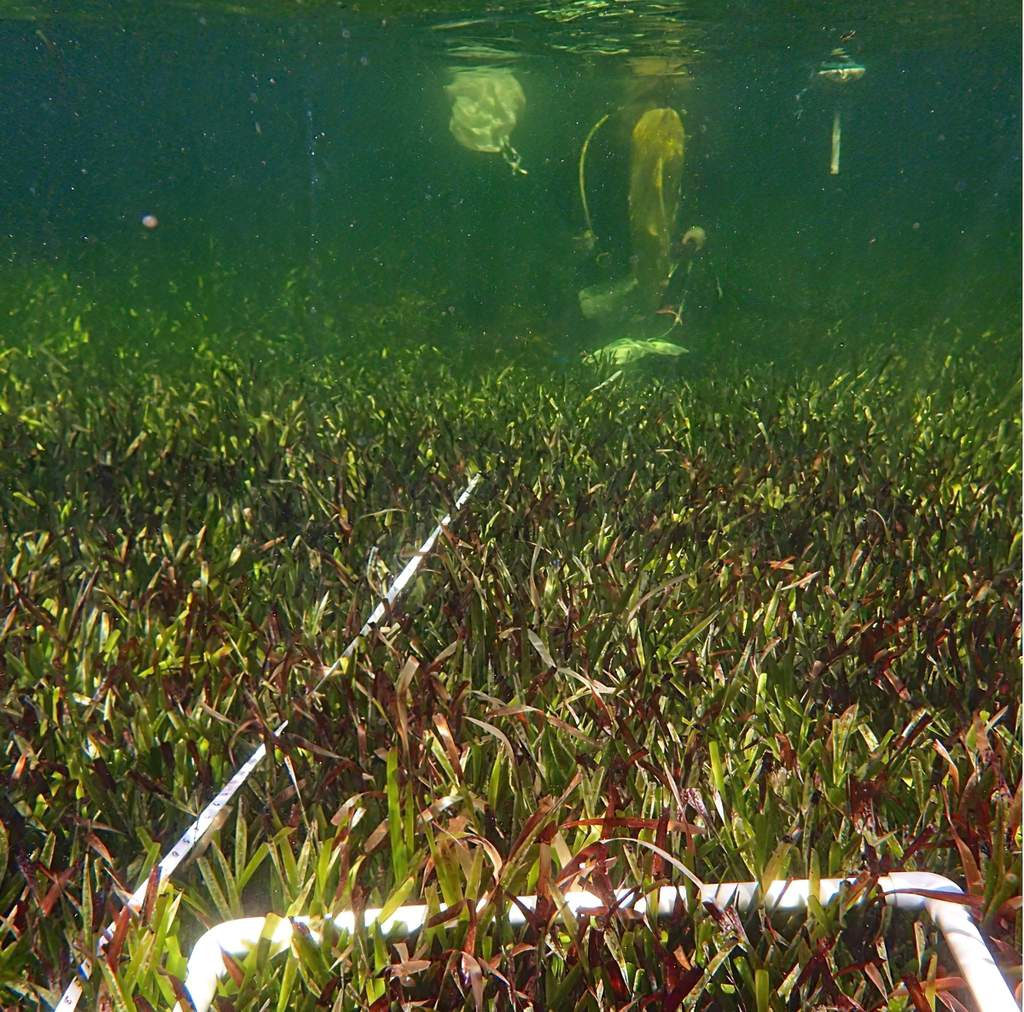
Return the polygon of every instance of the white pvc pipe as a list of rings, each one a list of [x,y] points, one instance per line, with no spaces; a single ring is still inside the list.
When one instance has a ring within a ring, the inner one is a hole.
[[[947,877],[924,872],[893,873],[878,880],[887,904],[898,909],[927,913],[944,937],[980,1010],[987,1012],[1021,1012],[1018,1005],[968,912],[967,906],[959,902],[919,895],[915,890],[963,897],[963,891]],[[222,954],[241,960],[260,942],[267,918],[253,917],[221,923],[201,936],[188,959],[185,986],[195,1012],[208,1012],[220,981],[228,974]],[[700,901],[722,908],[733,906],[743,910],[762,904],[761,889],[756,882],[706,884],[700,888]],[[362,926],[376,924],[384,935],[408,935],[423,927],[427,914],[426,905],[403,906],[379,922],[380,908],[367,908],[361,917]],[[773,881],[762,902],[768,910],[804,910],[811,892],[810,880]],[[281,918],[268,937],[271,956],[289,948],[295,924],[302,924],[316,945],[322,940],[307,917]],[[605,903],[595,895],[584,890],[564,893],[566,904],[575,915],[604,911]],[[685,891],[673,886],[658,889],[656,916],[666,916],[687,899]],[[851,879],[823,879],[818,882],[817,899],[825,905],[855,880]],[[647,899],[628,889],[618,889],[615,894],[622,907],[644,914],[647,910]],[[355,915],[347,910],[335,916],[332,923],[340,933],[349,934],[356,928]],[[512,903],[507,914],[510,925],[522,925],[527,921],[521,907]],[[524,896],[517,901],[528,910],[536,909],[536,896]],[[179,1003],[174,1012],[183,1012]]]
[[[834,176],[839,174],[840,168],[841,136],[842,132],[841,123],[841,114],[840,110],[837,106],[834,112],[831,145],[830,174]]]

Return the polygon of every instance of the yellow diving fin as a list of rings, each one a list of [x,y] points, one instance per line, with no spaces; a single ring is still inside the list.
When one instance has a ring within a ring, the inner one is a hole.
[[[657,308],[664,286],[672,271],[670,251],[679,205],[685,146],[685,134],[681,118],[672,108],[655,108],[643,113],[632,131],[630,170],[629,215],[636,277],[642,309]]]

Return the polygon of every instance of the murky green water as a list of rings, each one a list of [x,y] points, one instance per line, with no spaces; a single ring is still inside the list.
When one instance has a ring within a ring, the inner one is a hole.
[[[997,958],[1013,962],[1019,784],[1021,168],[1020,2],[529,0],[441,2],[0,0],[0,643],[5,790],[0,796],[0,1005],[55,1003],[111,916],[120,925],[87,990],[169,1008],[191,944],[219,916],[397,903],[422,886],[424,901],[488,895],[439,952],[353,945],[309,991],[355,1009],[398,995],[426,951],[406,997],[456,1008],[474,947],[496,984],[551,1009],[635,992],[714,1007],[834,1006],[841,988],[864,1003],[905,1002],[893,985],[950,977],[955,966],[920,933],[890,936],[869,982],[862,953],[881,938],[829,916],[829,947],[806,959],[825,922],[816,914],[795,940],[717,915],[671,936],[690,983],[641,921],[589,935],[569,945],[531,917],[531,956],[494,929],[503,894],[580,883],[642,873],[644,894],[669,866],[603,855],[642,828],[675,847],[706,881],[858,874],[913,866],[954,875],[971,891]],[[179,895],[124,933],[122,886],[150,882],[153,854],[183,854],[173,842],[271,727],[289,756],[288,773],[261,770],[204,864],[177,868]],[[430,556],[403,599],[356,649],[352,636],[406,563]],[[483,480],[433,555],[416,549],[462,488]],[[261,967],[242,995],[282,981],[283,1008],[297,962]],[[432,825],[461,849],[435,849]]]
[[[725,352],[750,358],[828,356],[843,348],[932,338],[977,340],[986,331],[1015,335],[1020,315],[1020,22],[1018,5],[860,5],[850,14],[839,5],[730,5],[583,0],[561,3],[481,5],[209,3],[73,5],[5,4],[0,10],[0,63],[6,88],[5,151],[0,163],[3,342],[30,341],[76,317],[94,341],[159,357],[217,339],[241,348],[255,335],[313,351],[424,341],[472,364],[519,357],[566,365],[616,337],[662,337],[692,352],[667,366],[691,370]],[[677,109],[686,137],[669,281],[657,308],[584,316],[579,293],[629,280],[638,257],[628,215],[631,133],[645,109]],[[522,172],[498,152],[471,150],[455,136],[451,83],[470,69],[519,86],[523,102],[504,124]],[[608,115],[591,139],[584,167],[593,238],[586,242],[578,157],[590,129]],[[862,72],[838,86],[824,72],[839,47]],[[703,230],[704,245],[680,240],[693,226]]]

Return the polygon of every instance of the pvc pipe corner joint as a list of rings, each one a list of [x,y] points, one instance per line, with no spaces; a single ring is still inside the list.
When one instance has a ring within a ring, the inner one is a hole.
[[[961,898],[965,895],[958,885],[944,876],[923,872],[903,872],[881,877],[879,883],[887,904],[897,909],[927,913],[944,938],[981,1012],[1021,1012],[1019,1007]],[[272,956],[289,948],[296,923],[304,926],[312,941],[319,945],[322,939],[306,917],[281,918],[264,937],[267,917],[252,917],[221,923],[203,934],[188,959],[185,987],[195,1012],[208,1012],[220,981],[228,974],[222,954],[241,960],[266,936]],[[763,903],[768,910],[797,910],[806,908],[811,891],[810,880],[782,880],[771,883],[763,898],[758,883],[709,883],[700,888],[700,902],[745,910]],[[362,925],[376,924],[386,936],[405,936],[423,927],[428,911],[424,905],[401,907],[382,921],[379,908],[364,910]],[[564,895],[567,905],[575,915],[604,909],[603,901],[587,891],[570,891]],[[686,891],[673,886],[658,889],[656,916],[667,916],[686,899]],[[823,904],[833,900],[854,879],[820,879],[816,897]],[[642,914],[648,910],[647,900],[631,889],[618,889],[615,894],[623,906]],[[354,913],[345,910],[332,919],[338,933],[351,933],[356,927]],[[511,925],[525,924],[524,911],[515,903],[507,911]],[[519,904],[529,910],[536,908],[536,896],[519,897]],[[949,901],[934,894],[949,894]],[[174,1012],[184,1012],[178,1003]]]

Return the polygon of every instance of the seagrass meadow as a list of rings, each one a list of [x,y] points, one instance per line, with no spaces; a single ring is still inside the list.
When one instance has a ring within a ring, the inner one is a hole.
[[[52,1002],[148,869],[261,740],[273,749],[207,847],[118,929],[85,990],[99,1008],[167,1008],[179,997],[186,956],[205,927],[245,914],[311,914],[419,901],[452,913],[402,942],[368,931],[269,957],[264,945],[228,967],[221,1009],[970,1008],[956,970],[931,927],[883,908],[874,881],[888,870],[930,869],[962,882],[986,940],[1012,982],[1020,976],[1020,386],[1012,364],[1019,335],[968,333],[900,351],[780,364],[728,361],[670,375],[536,367],[513,358],[460,372],[442,349],[395,341],[393,326],[357,353],[204,341],[174,364],[112,352],[75,317],[44,340],[11,342],[0,379],[0,652],[3,668],[0,1001],[12,1008]],[[658,922],[624,914],[574,919],[560,901],[567,889],[687,883],[680,866],[703,881],[854,875],[860,886],[846,901],[779,918],[698,908]],[[308,691],[348,643],[394,573],[475,472],[483,479],[401,603],[317,694]],[[541,897],[531,923],[515,931],[501,920],[515,894]]]
[[[1007,0],[801,0],[0,0],[0,80],[5,81],[0,159],[0,1009],[362,1012],[991,1011],[971,967],[1012,1011],[1022,988],[1021,4]]]

